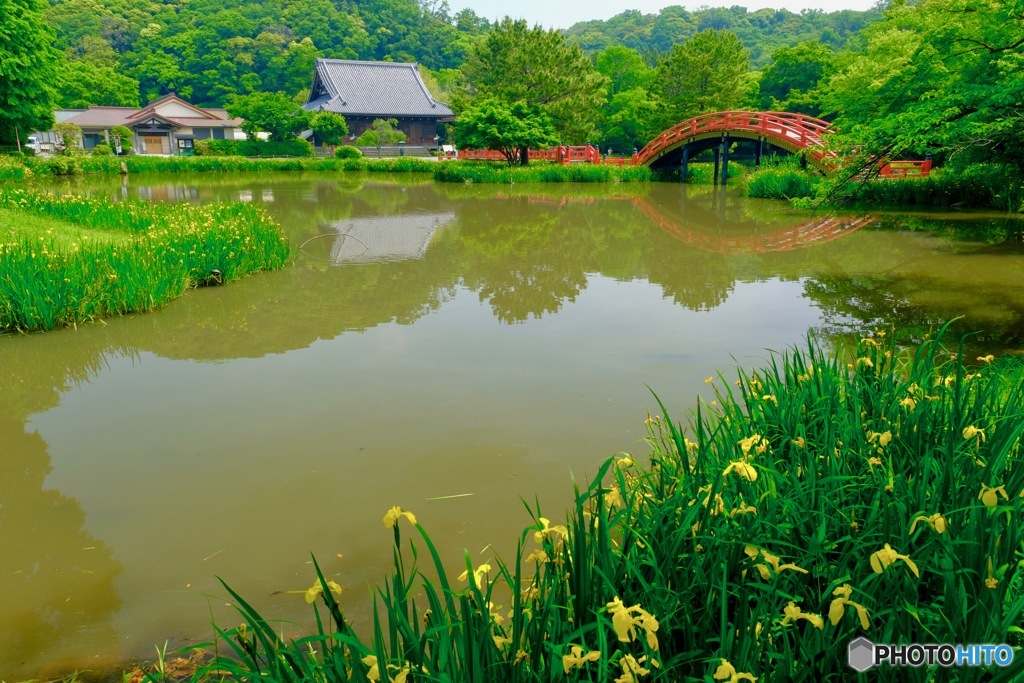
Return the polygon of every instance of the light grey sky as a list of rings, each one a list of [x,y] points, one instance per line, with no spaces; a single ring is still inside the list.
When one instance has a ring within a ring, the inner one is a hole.
[[[819,9],[829,12],[844,9],[867,10],[875,4],[875,0],[738,0],[692,2],[673,2],[669,0],[514,0],[448,0],[453,14],[468,6],[479,15],[490,20],[499,19],[507,15],[516,18],[524,18],[532,24],[538,23],[549,28],[567,28],[576,22],[598,19],[604,20],[630,9],[635,9],[647,14],[655,14],[666,6],[681,5],[691,11],[703,6],[745,6],[751,11],[767,7],[799,12],[804,9]]]

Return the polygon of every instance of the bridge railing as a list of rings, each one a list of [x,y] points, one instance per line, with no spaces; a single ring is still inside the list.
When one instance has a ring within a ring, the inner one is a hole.
[[[599,149],[591,145],[583,146],[560,146],[552,147],[542,150],[528,149],[528,158],[532,161],[547,161],[564,164],[575,163],[609,163],[602,160]],[[506,161],[505,155],[501,151],[486,149],[459,149],[458,154],[459,159],[497,161]],[[518,160],[518,153],[513,157]]]
[[[760,133],[766,136],[785,140],[802,149],[809,149],[814,158],[821,159],[828,154],[824,147],[824,136],[830,132],[830,123],[808,115],[780,112],[725,111],[701,115],[682,122],[665,131],[645,146],[637,156],[637,163],[646,163],[661,151],[678,141],[704,133],[725,132],[740,130]]]

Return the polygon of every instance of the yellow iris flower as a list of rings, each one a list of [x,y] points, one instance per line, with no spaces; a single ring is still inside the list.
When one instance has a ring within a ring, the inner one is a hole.
[[[989,487],[983,484],[978,497],[989,508],[995,507],[998,503],[998,496],[1001,495],[1004,500],[1008,500],[1008,495],[1003,486],[993,487]]]
[[[770,579],[772,573],[769,570],[769,564],[776,575],[785,570],[791,570],[806,574],[809,572],[792,563],[780,564],[780,558],[770,553],[765,550],[748,544],[744,549],[745,554],[750,558],[755,559],[759,557],[763,558],[766,564],[760,563],[754,565],[764,581]]]
[[[913,534],[917,524],[920,521],[927,523],[933,530],[940,534],[944,533],[947,529],[948,525],[946,520],[940,513],[936,513],[930,516],[918,516],[913,519],[909,533]]]
[[[725,477],[731,472],[736,472],[737,475],[751,482],[756,481],[758,474],[754,467],[745,461],[739,460],[741,461],[731,461],[730,463],[724,471],[722,476]]]
[[[852,593],[852,588],[847,584],[844,585],[835,589],[832,594],[837,597],[832,601],[829,611],[829,619],[833,626],[837,625],[844,615],[847,607],[854,607],[862,628],[866,631],[870,626],[869,614],[867,609],[861,605],[849,599]]]
[[[636,636],[636,629],[640,628],[644,632],[647,644],[652,650],[657,651],[659,646],[656,634],[659,627],[658,620],[639,605],[635,605],[627,608],[617,596],[612,602],[607,603],[606,609],[612,616],[612,626],[621,642],[632,642]]]
[[[877,574],[882,574],[885,569],[892,565],[898,560],[902,560],[916,577],[919,577],[919,572],[915,563],[906,555],[897,553],[887,542],[884,548],[872,554],[869,560],[873,571]]]
[[[487,563],[479,565],[473,572],[474,583],[478,589],[482,588],[484,579],[491,570],[491,566]],[[459,575],[458,580],[459,582],[467,581],[469,574],[468,570]]]
[[[800,619],[806,620],[818,629],[823,629],[824,623],[820,616],[810,613],[803,612],[794,602],[790,601],[784,609],[784,617],[782,621],[783,626],[794,623]]]
[[[572,644],[570,647],[570,654],[563,655],[562,661],[564,674],[567,674],[573,668],[581,668],[587,662],[596,662],[600,659],[601,655],[600,651],[591,651],[583,655],[583,648]]]
[[[537,544],[543,543],[546,537],[554,534],[566,540],[568,535],[567,527],[560,525],[550,526],[550,521],[546,518],[540,516],[539,521],[543,527],[534,533],[534,539]]]
[[[984,442],[987,438],[984,430],[976,427],[972,425],[972,426],[965,427],[962,433],[965,440],[969,440],[978,437],[981,442]]]
[[[737,672],[733,665],[723,658],[720,665],[713,675],[714,680],[719,681],[724,681],[724,683],[738,683],[741,681],[749,681],[752,683],[756,683],[757,679],[752,674],[743,672]]]
[[[318,580],[315,584],[305,591],[305,601],[309,604],[314,603],[316,599],[323,591],[323,586]],[[331,591],[340,597],[342,590],[340,585],[333,581],[328,581],[328,586]]]
[[[409,522],[411,524],[415,526],[417,523],[416,517],[412,512],[403,510],[401,507],[396,506],[391,508],[390,508],[383,518],[383,524],[388,528],[394,528],[397,524],[400,518],[405,517]]]

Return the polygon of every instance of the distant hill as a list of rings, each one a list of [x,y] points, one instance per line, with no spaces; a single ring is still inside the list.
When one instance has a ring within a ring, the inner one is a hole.
[[[145,101],[172,90],[199,105],[220,107],[229,95],[260,90],[282,90],[293,96],[311,84],[315,57],[419,62],[434,70],[459,66],[474,36],[489,29],[489,23],[468,9],[452,15],[443,0],[217,0],[51,0],[46,20],[56,30],[58,47],[66,53],[74,75],[67,83],[75,98],[63,106],[94,104],[132,104],[127,88],[97,96],[109,101],[88,101],[112,78],[130,78],[138,82],[136,97]]]
[[[878,9],[863,11],[844,10],[827,13],[820,11],[807,11],[796,13],[786,10],[763,9],[750,12],[741,6],[706,8],[691,12],[678,5],[662,9],[658,14],[645,14],[636,10],[626,11],[605,21],[597,20],[577,23],[566,30],[567,35],[589,53],[598,52],[612,45],[621,45],[637,50],[651,62],[657,56],[668,52],[674,43],[679,43],[706,29],[726,29],[736,34],[750,51],[751,66],[760,67],[769,62],[771,54],[777,48],[811,40],[824,43],[836,50],[859,47],[863,38],[858,33],[868,25],[882,19],[882,11]]]

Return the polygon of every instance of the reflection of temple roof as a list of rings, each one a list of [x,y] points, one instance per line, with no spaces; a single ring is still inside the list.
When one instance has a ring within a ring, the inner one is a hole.
[[[366,263],[384,261],[393,261],[422,258],[435,232],[455,218],[454,212],[417,213],[394,216],[350,219],[329,224],[339,233],[331,249],[330,259],[332,263]]]

